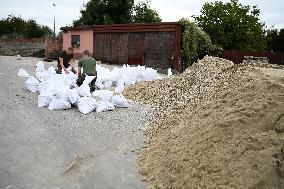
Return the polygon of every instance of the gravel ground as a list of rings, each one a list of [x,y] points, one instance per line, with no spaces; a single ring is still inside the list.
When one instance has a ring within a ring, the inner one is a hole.
[[[145,123],[149,121],[154,115],[154,111],[147,107],[138,105],[131,103],[132,107],[127,109],[117,109],[112,112],[100,113],[98,114],[94,112],[87,115],[83,115],[75,108],[63,111],[50,111],[46,108],[37,108],[37,94],[28,92],[23,89],[24,81],[17,76],[18,69],[22,67],[31,74],[35,74],[35,64],[40,59],[32,58],[23,58],[17,61],[15,57],[10,57],[0,56],[0,64],[1,68],[0,75],[1,80],[0,101],[0,157],[0,188],[42,188],[54,188],[83,189],[94,188],[145,188],[146,186],[139,177],[137,169],[136,150],[142,146],[144,138],[141,129]],[[44,64],[53,65],[57,64],[53,62]]]

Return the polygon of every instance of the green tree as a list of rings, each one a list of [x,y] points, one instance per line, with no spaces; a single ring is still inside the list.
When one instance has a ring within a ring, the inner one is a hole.
[[[161,22],[161,19],[156,10],[151,8],[149,1],[145,1],[147,2],[139,2],[133,7],[133,11],[132,22],[137,23],[148,23],[157,22]]]
[[[284,52],[284,27],[282,30],[281,28],[279,32],[277,29],[271,29],[267,31],[266,39],[267,43],[267,50],[273,51],[276,52]]]
[[[90,0],[88,3],[83,5],[83,9],[79,12],[81,12],[81,17],[77,20],[73,21],[73,25],[76,26],[86,25],[103,24],[114,24],[129,23],[131,22],[132,8],[134,4],[134,0]]]
[[[237,1],[239,0],[232,0],[229,2],[225,3],[218,1],[211,3],[205,3],[202,8],[201,15],[197,16],[193,16],[198,26],[202,28],[211,38],[213,43],[218,45],[225,49],[232,50],[262,50],[266,48],[265,33],[264,24],[260,22],[259,18],[260,10],[255,6],[252,7],[248,6],[244,6]]]
[[[1,36],[10,37],[29,37],[27,38],[36,37],[41,37],[48,36],[52,33],[51,29],[47,26],[43,26],[38,24],[35,20],[31,19],[27,21],[23,19],[19,16],[17,17],[13,15],[8,15],[8,17],[0,20],[0,34]]]
[[[182,32],[183,30],[182,37],[182,51],[181,53],[185,63],[184,68],[185,68],[192,65],[198,58],[200,59],[209,54],[217,49],[212,43],[210,37],[203,31],[194,23],[185,18],[184,18],[179,21],[179,22],[182,26]]]

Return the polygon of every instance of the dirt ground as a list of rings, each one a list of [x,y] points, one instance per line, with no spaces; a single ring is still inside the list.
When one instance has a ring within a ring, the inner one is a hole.
[[[23,80],[17,76],[18,68],[23,68],[33,75],[35,74],[35,65],[39,59],[33,58],[23,58],[17,61],[15,57],[10,57],[0,56],[0,123],[1,127],[0,132],[0,188],[7,189],[33,188],[38,189],[63,189],[126,188],[146,188],[145,184],[142,182],[138,173],[136,151],[142,146],[144,138],[141,129],[146,122],[153,116],[154,111],[146,106],[137,105],[132,103],[132,107],[127,109],[117,109],[113,112],[99,113],[94,112],[87,115],[83,115],[75,108],[63,111],[50,111],[46,108],[37,108],[37,94],[28,92],[23,89],[25,80]],[[46,63],[46,68],[51,65],[56,66],[55,62],[51,63]]]
[[[276,189],[284,188],[284,69],[280,67],[274,67],[259,65],[235,65],[225,60],[211,57],[207,57],[182,74],[165,80],[131,86],[126,90],[125,95],[129,98],[157,107],[162,111],[161,115],[150,123],[146,129],[146,147],[140,151],[139,158],[140,172],[151,188],[271,188]]]

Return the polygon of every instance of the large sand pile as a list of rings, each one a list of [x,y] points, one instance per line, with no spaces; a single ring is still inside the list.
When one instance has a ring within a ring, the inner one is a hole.
[[[283,80],[271,76],[263,71],[265,66],[257,64],[250,64],[234,65],[230,62],[219,58],[206,57],[181,74],[168,79],[130,86],[124,93],[128,98],[157,107],[161,112],[158,118],[151,122],[146,129],[147,138],[146,145],[139,154],[140,172],[151,187],[160,188],[284,188],[284,93]]]

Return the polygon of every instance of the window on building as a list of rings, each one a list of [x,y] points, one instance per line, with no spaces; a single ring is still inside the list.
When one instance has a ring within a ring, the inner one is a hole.
[[[71,46],[74,48],[79,48],[80,46],[80,35],[72,35],[71,38]]]

